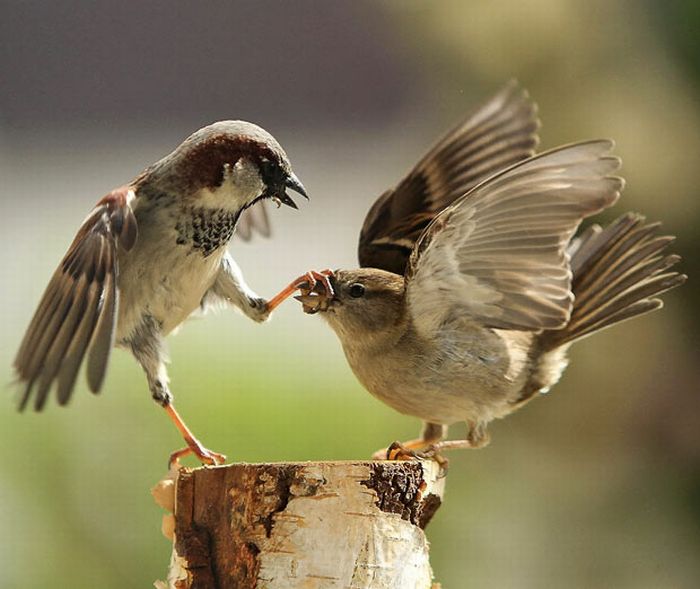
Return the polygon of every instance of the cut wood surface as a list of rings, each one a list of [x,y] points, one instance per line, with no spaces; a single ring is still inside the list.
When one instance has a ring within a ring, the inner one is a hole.
[[[173,550],[167,580],[157,582],[155,587],[173,589],[315,589],[330,588],[357,589],[429,589],[434,586],[428,555],[428,544],[423,530],[441,503],[444,485],[437,463],[428,461],[327,462],[242,464],[179,470],[175,486],[165,480],[153,491],[157,501],[166,508],[174,508],[174,522],[164,517],[164,534],[174,530]]]

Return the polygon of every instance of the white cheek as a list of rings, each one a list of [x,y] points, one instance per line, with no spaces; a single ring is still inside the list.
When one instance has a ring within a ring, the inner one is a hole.
[[[212,190],[206,188],[199,191],[198,202],[203,207],[236,211],[243,207],[262,194],[265,187],[256,165],[246,158],[241,158],[235,165],[226,167],[224,171],[224,179],[220,187]]]

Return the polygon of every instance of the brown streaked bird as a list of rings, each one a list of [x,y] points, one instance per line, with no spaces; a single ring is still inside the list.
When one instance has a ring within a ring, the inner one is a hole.
[[[420,418],[425,423],[420,438],[392,446],[374,457],[437,456],[443,449],[483,447],[488,441],[487,423],[507,415],[556,383],[567,365],[566,353],[571,343],[605,327],[661,307],[660,294],[683,283],[686,277],[669,269],[680,259],[663,251],[674,238],[657,234],[658,224],[646,224],[641,216],[629,212],[604,229],[594,224],[577,238],[573,237],[582,220],[616,203],[624,182],[614,175],[621,162],[609,154],[613,143],[603,140],[572,144],[528,158],[536,142],[534,112],[524,94],[511,84],[438,144],[395,190],[384,194],[370,210],[361,233],[359,248],[361,269],[327,272],[322,285],[299,278],[291,286],[303,285],[300,299],[307,313],[320,313],[338,336],[353,372],[370,393],[400,412]],[[465,421],[468,433],[464,439],[445,440],[448,425]],[[512,164],[495,173],[501,162]]]
[[[129,349],[145,371],[152,398],[165,408],[186,441],[188,447],[172,454],[172,461],[192,451],[204,464],[221,463],[225,457],[202,446],[175,411],[168,382],[164,338],[183,323],[192,312],[217,300],[231,304],[255,321],[264,321],[281,299],[263,300],[250,289],[226,248],[243,213],[245,238],[253,231],[269,233],[266,212],[253,213],[266,199],[297,208],[285,189],[291,189],[306,197],[305,189],[293,172],[285,151],[266,130],[245,121],[220,121],[195,132],[167,156],[147,168],[128,185],[115,189],[100,200],[81,226],[66,255],[52,277],[21,344],[13,366],[22,387],[19,410],[31,403],[36,411],[42,410],[54,388],[60,406],[69,402],[81,365],[85,363],[88,387],[95,394],[102,389],[112,347]]]

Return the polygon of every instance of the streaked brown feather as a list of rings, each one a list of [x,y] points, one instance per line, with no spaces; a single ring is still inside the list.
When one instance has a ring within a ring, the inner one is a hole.
[[[85,314],[65,354],[57,375],[57,398],[60,405],[65,405],[69,400],[76,381],[79,369],[83,359],[92,334],[95,328],[95,324],[99,315],[99,299],[103,288],[98,282],[92,282],[87,291],[85,305]]]
[[[511,82],[437,142],[406,177],[393,189],[386,192],[379,197],[366,216],[360,236],[358,252],[360,266],[378,268],[399,274],[404,273],[413,246],[422,232],[439,212],[450,205],[480,182],[499,171],[532,155],[538,142],[537,131],[539,127],[535,106],[524,91],[515,82]]]
[[[99,317],[90,341],[90,347],[87,366],[87,378],[89,389],[94,393],[98,393],[103,383],[109,358],[114,342],[118,312],[117,267],[116,260],[110,261],[113,270],[105,275],[103,286],[102,299],[99,304]]]
[[[33,396],[35,410],[42,410],[52,387],[57,382],[59,404],[68,403],[81,364],[88,353],[88,380],[91,390],[97,392],[102,384],[116,327],[117,307],[116,281],[118,272],[117,254],[119,246],[127,250],[133,247],[138,237],[137,222],[128,201],[133,195],[127,186],[105,196],[83,223],[64,258],[50,281],[26,333],[14,363],[19,380],[25,387],[18,407],[23,410]]]

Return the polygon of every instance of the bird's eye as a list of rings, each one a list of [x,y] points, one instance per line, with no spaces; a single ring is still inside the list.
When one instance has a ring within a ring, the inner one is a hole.
[[[349,291],[350,296],[354,298],[359,298],[363,296],[365,292],[365,287],[359,283],[355,283],[350,286]]]
[[[262,178],[265,183],[269,185],[279,183],[282,172],[279,167],[273,162],[266,158],[262,158],[259,165]]]
[[[260,168],[264,176],[267,176],[272,174],[274,167],[272,163],[268,159],[264,158],[260,161]]]

